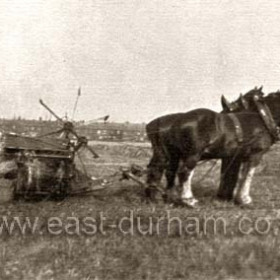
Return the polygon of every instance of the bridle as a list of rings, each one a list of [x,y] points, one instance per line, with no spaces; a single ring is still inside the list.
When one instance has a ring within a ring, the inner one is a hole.
[[[254,95],[253,98],[254,105],[256,106],[257,110],[257,112],[261,118],[264,123],[266,128],[271,136],[273,140],[273,142],[279,141],[280,139],[280,128],[276,123],[273,117],[270,109],[263,99],[262,101],[258,95]],[[235,129],[237,140],[239,144],[242,144],[244,139],[242,127],[240,122],[236,115],[237,112],[230,110],[232,112],[227,114],[233,122]]]
[[[264,101],[260,101],[259,97],[257,95],[253,97],[254,104],[256,105],[258,112],[266,127],[268,131],[272,137],[274,142],[279,141],[280,139],[280,129],[278,125],[276,123],[272,115],[271,111],[267,105]]]

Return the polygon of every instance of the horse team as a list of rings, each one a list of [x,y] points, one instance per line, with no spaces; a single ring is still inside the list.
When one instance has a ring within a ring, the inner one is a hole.
[[[181,190],[181,203],[194,208],[197,202],[192,191],[191,182],[194,171],[199,161],[213,159],[222,159],[220,185],[218,191],[218,198],[228,200],[234,199],[237,204],[246,205],[251,204],[250,188],[256,167],[260,164],[262,157],[278,139],[278,128],[280,124],[280,92],[271,93],[265,96],[261,87],[250,91],[233,102],[229,102],[223,95],[221,99],[223,111],[218,113],[208,109],[198,109],[187,112],[168,115],[160,117],[147,124],[146,129],[147,135],[152,144],[153,155],[148,166],[146,196],[153,200],[159,189],[163,173],[166,177],[167,185],[162,197],[167,201],[170,197],[170,193],[174,187],[176,175],[178,178],[179,186]]]

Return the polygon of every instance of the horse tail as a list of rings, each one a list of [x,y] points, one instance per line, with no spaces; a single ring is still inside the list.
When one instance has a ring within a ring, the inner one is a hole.
[[[148,139],[151,143],[153,149],[159,146],[160,144],[160,137],[159,133],[160,131],[159,127],[159,123],[157,119],[152,121],[146,125],[146,134]]]

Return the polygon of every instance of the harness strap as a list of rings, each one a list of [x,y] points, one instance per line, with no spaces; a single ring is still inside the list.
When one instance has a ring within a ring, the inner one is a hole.
[[[279,128],[276,124],[274,120],[270,110],[268,106],[264,103],[259,101],[258,96],[254,96],[254,102],[257,107],[259,113],[266,127],[273,138],[274,141],[276,141],[280,140],[279,135]]]
[[[243,142],[243,133],[240,121],[239,120],[234,113],[231,113],[227,114],[233,122],[235,129],[236,132],[237,140],[239,143]]]

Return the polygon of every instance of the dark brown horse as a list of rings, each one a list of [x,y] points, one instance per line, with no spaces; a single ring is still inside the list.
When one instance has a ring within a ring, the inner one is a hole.
[[[151,196],[153,189],[156,189],[164,171],[167,179],[167,192],[173,188],[175,179],[179,164],[180,155],[175,151],[170,140],[170,130],[174,122],[185,113],[178,113],[160,117],[148,123],[146,127],[147,135],[150,140],[152,145],[153,155],[148,167],[151,172],[148,172],[148,179],[147,181],[149,188],[147,188],[147,195]],[[224,158],[222,161],[222,174],[227,173],[227,176],[221,176],[220,186],[218,194],[219,197],[228,200],[232,199],[232,193],[236,183],[240,164],[235,160],[231,158]],[[250,91],[243,98],[241,94],[240,97],[237,101],[231,103],[222,95],[221,101],[223,109],[222,113],[229,113],[233,111],[245,111],[250,110],[248,107],[248,103],[245,99],[251,99],[253,94],[263,95],[262,88],[257,89]]]
[[[218,198],[226,200],[231,200],[233,197],[233,192],[237,182],[241,164],[241,159],[237,157],[233,158],[222,158],[221,171],[220,184],[218,192]],[[262,91],[262,85],[260,88],[254,87],[256,88],[248,92],[243,96],[241,93],[240,96],[237,100],[233,102],[229,102],[223,95],[221,99],[221,102],[223,109],[222,113],[252,112],[257,112],[257,110],[254,99],[256,96],[260,101],[264,95]]]
[[[262,86],[258,89],[256,88],[250,91],[243,96],[241,95],[236,101],[232,102],[228,102],[226,98],[222,95],[222,100],[223,113],[227,113],[248,112],[258,112],[260,115],[262,110],[264,110],[264,114],[262,117],[265,124],[271,135],[275,140],[279,140],[278,137],[277,125],[275,123],[272,116],[270,114],[270,109],[266,107],[266,103],[268,101],[271,107],[271,96],[277,96],[280,92],[273,93],[269,94],[269,98],[264,98],[264,95],[262,91]],[[233,196],[234,189],[237,183],[239,171],[241,166],[242,161],[238,158],[230,158],[226,159],[222,159],[221,177],[219,190],[218,193],[218,197],[230,200]]]
[[[249,191],[255,168],[259,163],[264,153],[268,151],[274,140],[267,127],[258,113],[253,112],[249,112],[225,114],[218,113],[205,109],[198,109],[186,113],[176,114],[167,118],[170,121],[163,138],[153,146],[164,143],[159,149],[154,150],[154,155],[148,167],[148,178],[147,182],[149,187],[157,186],[159,184],[163,170],[167,164],[169,170],[173,170],[173,176],[178,172],[180,186],[183,188],[182,195],[182,201],[189,205],[194,205],[196,201],[192,195],[191,184],[191,179],[195,167],[198,161],[206,159],[221,159],[226,160],[228,165],[232,159],[240,164],[240,178],[235,197],[236,202],[243,204],[247,204],[251,202]],[[280,124],[280,94],[272,104],[268,96],[265,101],[272,112],[273,117],[277,124]],[[177,160],[170,161],[166,161],[166,155],[170,155]],[[242,140],[238,135],[238,130],[242,131]],[[162,150],[166,154],[159,156]],[[261,93],[261,89],[253,91]],[[170,168],[174,162],[177,164]],[[147,128],[151,127],[152,121]],[[149,129],[147,129],[148,134],[149,136]]]

